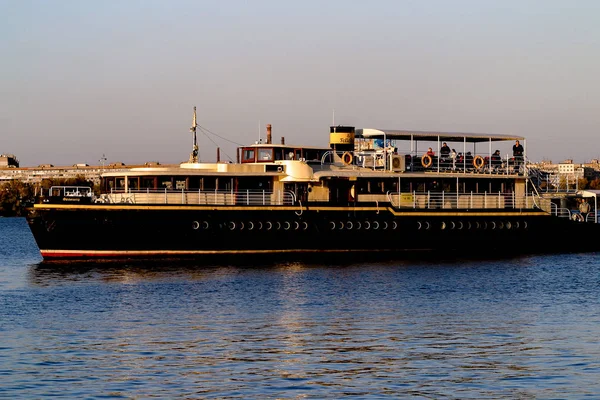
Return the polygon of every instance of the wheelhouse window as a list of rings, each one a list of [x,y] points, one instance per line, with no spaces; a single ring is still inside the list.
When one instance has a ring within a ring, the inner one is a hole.
[[[255,149],[253,148],[243,148],[242,153],[242,160],[243,164],[245,161],[246,163],[251,162],[255,162]]]
[[[263,162],[268,161],[273,161],[273,148],[261,148],[259,149],[258,150],[258,160]]]

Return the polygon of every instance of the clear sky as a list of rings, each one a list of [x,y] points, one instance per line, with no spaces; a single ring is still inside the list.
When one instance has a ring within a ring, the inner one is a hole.
[[[104,153],[109,163],[120,161],[129,164],[151,161],[174,163],[188,159],[193,139],[189,130],[194,105],[198,107],[198,123],[214,134],[199,134],[200,159],[214,162],[217,144],[221,149],[221,159],[235,159],[235,145],[255,142],[270,122],[275,143],[284,135],[286,143],[326,146],[331,123],[366,128],[459,131],[525,135],[529,157],[537,161],[547,159],[557,162],[572,157],[577,163],[600,157],[600,0],[459,0],[287,1],[115,0],[97,1],[75,0],[0,0],[0,153],[14,153],[25,167],[46,163],[61,165],[80,163],[98,164]]]

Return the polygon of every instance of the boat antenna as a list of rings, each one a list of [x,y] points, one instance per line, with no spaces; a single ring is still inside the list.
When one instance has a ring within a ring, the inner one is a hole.
[[[102,156],[99,161],[102,163],[102,169],[103,171],[105,167],[105,163],[107,159],[105,155],[106,154],[102,154]]]
[[[198,150],[197,139],[196,130],[197,126],[196,113],[196,108],[194,105],[194,108],[192,126],[190,130],[193,134],[193,150],[190,156],[190,160],[188,160],[192,163],[197,163],[198,161]]]

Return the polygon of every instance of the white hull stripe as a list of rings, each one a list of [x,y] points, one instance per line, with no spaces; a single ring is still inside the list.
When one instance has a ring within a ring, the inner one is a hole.
[[[402,251],[395,249],[294,249],[266,250],[100,250],[49,250],[45,249],[40,251],[43,258],[62,258],[85,257],[113,257],[169,255],[202,255],[249,254],[304,253],[317,253],[368,252],[377,252]],[[409,251],[429,251],[432,249],[424,248],[412,250]]]

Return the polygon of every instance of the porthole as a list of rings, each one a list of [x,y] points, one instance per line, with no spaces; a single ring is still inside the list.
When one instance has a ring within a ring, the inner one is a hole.
[[[294,224],[294,228],[295,230],[299,230],[300,228],[300,223],[297,221],[295,221]]]
[[[417,228],[419,231],[422,227],[422,225],[420,221],[417,221]]]
[[[240,227],[240,230],[243,230],[245,227],[244,223],[242,222],[239,223]]]
[[[378,230],[380,225],[378,221],[374,221],[373,224],[373,229],[377,230],[377,228]]]
[[[292,227],[291,226],[290,222],[286,221],[283,224],[283,225],[284,230],[288,230]]]
[[[336,225],[334,221],[330,221],[330,229],[333,230],[336,228]]]
[[[269,221],[268,221],[264,224],[266,224],[266,228],[267,230],[271,230],[273,228],[273,224]]]
[[[452,221],[449,223],[451,224],[451,228],[452,230],[456,228],[456,226],[454,222]]]
[[[527,221],[523,221],[523,229],[527,229],[528,226]]]
[[[280,222],[278,221],[276,221],[276,230],[281,230],[282,226]]]
[[[509,229],[510,230],[512,226],[510,221],[507,221],[505,225],[506,229]]]
[[[397,229],[398,225],[396,221],[393,221],[392,224],[393,228],[391,229],[395,229],[393,230]]]
[[[369,221],[365,221],[365,229],[368,230],[370,229],[371,225]]]
[[[353,229],[353,223],[351,221],[347,221],[346,224],[346,228],[349,230]]]
[[[496,229],[496,224],[493,220],[491,223],[490,221],[490,225],[492,230]]]
[[[356,229],[360,230],[362,227],[362,225],[360,221],[356,221]]]
[[[462,230],[464,226],[462,221],[459,221],[458,224],[458,229],[461,230]]]
[[[425,225],[425,229],[428,230],[429,230],[431,226],[428,220],[427,222],[426,220]]]
[[[252,221],[249,221],[248,224],[248,230],[252,230],[254,229],[254,225]]]
[[[503,229],[504,227],[504,225],[502,221],[499,221],[498,224],[498,229]]]
[[[196,230],[200,228],[200,223],[197,221],[193,221],[192,223],[192,227],[195,231]]]
[[[341,220],[339,223],[339,229],[342,230],[344,229],[344,224]]]
[[[234,230],[236,228],[236,224],[232,221],[230,221],[228,226],[230,230]]]
[[[446,224],[447,223],[443,222],[441,224],[441,229],[444,230],[446,229]]]
[[[259,221],[258,224],[258,229],[261,230],[263,229],[263,225],[261,221]]]
[[[308,224],[305,220],[303,223],[304,228],[302,229],[307,230],[308,228]]]
[[[383,222],[384,225],[383,229],[386,230],[389,228],[388,222],[386,221]]]

